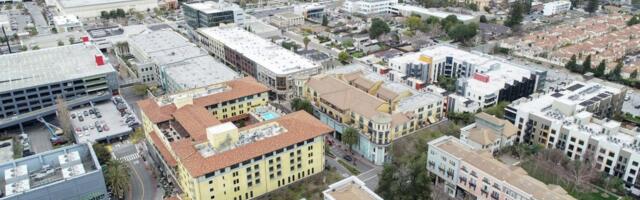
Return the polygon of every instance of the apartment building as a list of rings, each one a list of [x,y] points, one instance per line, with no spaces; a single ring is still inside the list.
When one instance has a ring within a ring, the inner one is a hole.
[[[3,179],[1,185],[3,193],[1,198],[4,200],[31,200],[54,199],[109,199],[101,166],[90,144],[84,143],[67,146],[10,161],[0,164],[0,175]]]
[[[268,89],[251,78],[238,79],[239,85],[223,91],[208,88],[139,102],[147,143],[152,151],[152,157],[164,166],[163,171],[176,181],[184,194],[190,199],[199,200],[208,199],[252,199],[320,172],[324,169],[324,134],[330,134],[333,130],[302,110],[276,119],[255,123],[239,128],[231,122],[237,119],[232,116],[215,114],[217,109],[225,109],[239,107],[249,112],[253,106],[266,103]]]
[[[527,175],[526,171],[519,167],[506,165],[493,158],[491,154],[482,150],[475,150],[454,137],[450,136],[443,136],[429,142],[427,158],[427,170],[437,176],[436,181],[440,184],[444,184],[444,189],[446,193],[455,198],[464,198],[491,199],[495,200],[504,199],[532,199],[541,200],[545,199],[564,200],[571,200],[575,199],[559,186],[555,185],[547,185],[540,181]]]
[[[367,159],[379,165],[383,164],[389,157],[387,148],[394,140],[411,133],[417,129],[426,125],[436,123],[443,117],[443,97],[433,93],[417,91],[398,83],[387,81],[382,77],[354,66],[354,67],[339,68],[328,72],[324,75],[313,76],[306,80],[302,89],[302,97],[309,100],[320,111],[320,120],[337,129],[336,138],[340,139],[344,128],[349,127],[355,128],[361,132],[358,145],[353,148],[362,155]]]
[[[25,122],[34,120],[38,117],[55,114],[55,101],[58,95],[66,99],[67,105],[72,107],[87,104],[92,101],[100,101],[110,99],[112,93],[117,93],[118,85],[117,73],[101,52],[92,44],[75,44],[12,54],[0,55],[0,67],[2,71],[0,77],[0,129],[16,125],[20,126]]]
[[[475,115],[475,122],[465,127],[461,128],[460,133],[460,141],[468,145],[477,150],[485,150],[491,153],[495,153],[505,147],[513,145],[515,140],[517,137],[517,129],[512,123],[506,120],[495,117],[484,112],[481,112]]]
[[[356,176],[351,176],[330,185],[328,189],[322,192],[324,200],[352,200],[356,199],[361,200],[384,200],[365,185],[365,183]]]
[[[530,97],[517,100],[513,102],[505,108],[505,114],[504,118],[517,126],[519,132],[517,142],[537,143],[547,147],[551,147],[557,143],[559,131],[555,130],[561,127],[563,122],[558,120],[567,116],[571,116],[581,112],[586,111],[601,119],[611,117],[620,112],[623,103],[627,88],[618,84],[592,79],[588,83],[580,82],[574,82],[562,89],[545,94],[535,94]]]
[[[349,13],[356,14],[365,15],[365,16],[369,15],[389,13],[391,12],[391,8],[395,5],[398,4],[398,0],[349,0],[344,2],[341,9]]]
[[[498,58],[489,55],[461,50],[449,45],[436,45],[414,53],[410,53],[390,59],[388,68],[380,69],[390,80],[401,80],[410,85],[420,88],[427,84],[437,83],[440,76],[457,78],[456,94],[479,103],[482,108],[494,105],[500,101],[512,101],[529,95],[536,91],[543,83],[546,71],[530,70]]]
[[[129,51],[132,59],[128,60],[129,70],[145,84],[152,85],[159,85],[168,92],[171,93],[194,88],[202,87],[235,79],[242,76],[211,56],[204,50],[192,43],[177,32],[170,30],[157,30],[159,31],[146,32],[132,36],[128,39]]]
[[[190,27],[194,29],[208,27],[213,27],[218,26],[221,24],[229,24],[233,23],[241,25],[244,24],[245,16],[243,9],[238,5],[220,0],[221,1],[208,1],[192,3],[183,3],[182,8],[185,18],[185,20]]]
[[[226,27],[219,27],[198,29],[198,39],[201,45],[205,48],[212,54],[237,70],[242,72],[247,75],[255,77],[258,81],[269,87],[272,91],[271,99],[288,99],[292,97],[294,83],[294,77],[299,76],[306,76],[316,74],[321,70],[321,66],[297,54],[243,29],[235,26],[228,26]]]
[[[570,1],[566,1],[562,0],[560,1],[556,1],[545,3],[543,5],[543,15],[545,16],[549,16],[563,13],[569,11],[571,7],[571,3]]]

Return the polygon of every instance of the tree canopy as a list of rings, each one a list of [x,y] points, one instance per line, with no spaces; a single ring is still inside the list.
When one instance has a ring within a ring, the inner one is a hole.
[[[460,42],[465,43],[476,35],[478,31],[478,24],[475,23],[465,24],[460,23],[455,25],[449,29],[447,33],[449,37],[455,40]]]
[[[369,35],[371,39],[377,38],[382,35],[386,33],[390,32],[390,28],[389,28],[388,24],[379,18],[374,18],[372,21],[371,26],[369,29]]]
[[[599,6],[599,0],[589,0],[587,5],[585,9],[585,11],[586,11],[590,13],[594,13],[598,10]]]
[[[510,9],[508,17],[504,23],[504,25],[509,27],[511,28],[515,28],[520,26],[524,18],[523,14],[525,12],[523,4],[520,2],[514,2]]]
[[[351,147],[356,144],[358,144],[359,136],[359,134],[357,130],[351,127],[347,127],[342,135],[342,142]]]

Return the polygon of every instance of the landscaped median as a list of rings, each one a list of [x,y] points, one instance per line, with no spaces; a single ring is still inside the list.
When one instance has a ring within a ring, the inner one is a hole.
[[[358,175],[360,173],[359,170],[350,164],[341,159],[338,159],[338,162],[344,167],[353,175]]]

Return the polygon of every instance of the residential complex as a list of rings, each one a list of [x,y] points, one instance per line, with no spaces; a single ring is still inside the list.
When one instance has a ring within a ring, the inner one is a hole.
[[[219,27],[198,29],[198,36],[200,44],[212,54],[243,73],[254,77],[260,82],[269,87],[272,91],[271,99],[288,99],[292,96],[293,78],[297,76],[313,75],[320,72],[321,66],[297,54],[258,36],[241,28],[232,26],[226,27]]]
[[[325,200],[384,200],[367,187],[364,182],[355,176],[351,176],[330,185],[328,189],[322,192],[324,199]]]
[[[59,13],[63,15],[74,15],[80,18],[91,18],[96,19],[100,17],[103,10],[108,12],[112,10],[121,9],[128,12],[131,8],[137,11],[143,11],[152,10],[158,7],[158,0],[91,0],[89,1],[85,0],[52,0],[46,1],[49,6],[54,6]]]
[[[233,23],[241,25],[244,24],[245,16],[244,12],[241,7],[236,4],[231,3],[227,2],[220,0],[222,1],[208,1],[193,3],[186,3],[182,4],[182,9],[184,13],[185,20],[189,26],[194,29],[206,27],[213,27],[218,26],[221,24],[228,24]]]
[[[428,92],[417,91],[405,85],[387,80],[378,74],[367,71],[360,65],[352,65],[330,71],[323,75],[314,76],[305,81],[302,91],[302,96],[311,101],[321,114],[320,120],[337,129],[336,138],[341,138],[341,134],[346,127],[353,127],[361,132],[358,143],[355,150],[374,163],[380,165],[389,159],[387,147],[396,139],[413,132],[419,128],[429,124],[437,123],[444,115],[443,97],[439,95]]]
[[[499,46],[505,48],[512,50],[514,55],[526,57],[558,66],[564,66],[575,54],[579,63],[585,59],[588,55],[592,55],[591,62],[596,66],[601,60],[605,60],[607,65],[608,71],[612,69],[617,65],[616,61],[631,53],[638,51],[640,46],[640,25],[627,26],[626,22],[632,16],[614,13],[605,15],[600,15],[588,18],[580,18],[571,23],[565,23],[538,31],[533,31],[523,36],[516,36],[500,41]],[[627,76],[640,66],[635,64],[629,64],[624,66],[623,71],[623,76]]]
[[[413,85],[417,88],[421,88],[428,84],[439,82],[438,77],[443,76],[457,78],[456,89],[457,94],[472,101],[477,101],[482,108],[494,105],[500,101],[510,101],[530,95],[542,85],[546,72],[530,70],[518,65],[484,54],[464,51],[448,45],[437,45],[426,48],[419,52],[409,53],[390,59],[388,68],[383,66],[375,70],[385,74],[391,80],[404,82],[408,85]]]
[[[342,6],[342,10],[350,13],[363,15],[367,16],[368,15],[381,14],[390,13],[392,9],[391,8],[399,2],[396,0],[346,0]]]
[[[569,11],[571,7],[571,2],[569,1],[562,0],[558,1],[554,1],[546,3],[543,4],[543,15],[547,16],[554,15],[562,13]]]
[[[202,87],[235,79],[241,77],[239,74],[211,56],[204,50],[190,42],[179,34],[171,30],[161,30],[157,31],[147,32],[132,36],[129,40],[129,52],[132,58],[128,62],[130,66],[129,70],[145,84],[154,85],[161,85],[167,92],[171,93],[188,89]]]
[[[117,73],[101,52],[94,46],[90,44],[76,44],[30,51],[20,53],[0,55],[0,67],[3,71],[0,80],[0,129],[16,125],[22,126],[22,123],[34,120],[39,117],[55,113],[55,101],[58,96],[64,98],[68,106],[72,107],[87,104],[92,101],[109,100],[112,93],[116,93],[119,86]]]
[[[0,185],[2,189],[2,199],[11,200],[32,200],[55,199],[109,199],[103,175],[103,170],[90,144],[76,144],[48,151],[0,164],[0,176],[3,180]]]
[[[437,176],[437,184],[444,183],[444,191],[452,197],[461,198],[494,199],[536,199],[571,200],[575,199],[559,186],[555,185],[547,185],[538,180],[527,175],[526,171],[519,167],[506,165],[497,160],[492,157],[491,153],[481,150],[476,150],[457,139],[451,136],[443,136],[429,142],[427,165],[427,170]]]
[[[268,88],[258,83],[251,77],[228,82],[226,85],[208,87],[139,102],[141,110],[144,129],[148,144],[153,151],[151,156],[164,166],[162,170],[176,180],[184,195],[190,199],[251,199],[320,172],[324,169],[324,136],[334,131],[310,115],[302,111],[240,127],[231,123],[240,119],[259,106],[267,103]]]
[[[517,129],[511,122],[496,117],[483,112],[481,112],[475,115],[475,122],[461,129],[460,138],[461,142],[466,144],[477,150],[485,150],[491,153],[496,153],[503,148],[513,145],[515,140],[517,137]]]
[[[584,111],[589,112],[599,118],[609,118],[620,112],[626,91],[626,87],[616,84],[605,82],[600,83],[593,80],[587,83],[579,82],[574,82],[562,89],[546,94],[535,94],[530,97],[517,100],[513,102],[505,108],[505,118],[518,127],[519,133],[518,142],[536,143],[551,147],[558,142],[558,137],[559,131],[555,132],[549,133],[549,129],[556,129],[563,125],[561,119],[564,116],[571,116]]]

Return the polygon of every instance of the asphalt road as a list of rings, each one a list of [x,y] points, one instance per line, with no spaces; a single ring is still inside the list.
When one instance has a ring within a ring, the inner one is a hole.
[[[50,34],[50,28],[48,24],[43,15],[42,10],[35,2],[24,2],[23,4],[26,9],[27,9],[31,16],[39,34]]]
[[[157,185],[155,179],[151,175],[145,163],[140,156],[145,154],[138,152],[138,148],[133,144],[127,141],[124,142],[112,144],[113,150],[113,154],[115,158],[126,162],[131,169],[131,190],[127,195],[127,199],[134,200],[153,200],[157,199]]]

